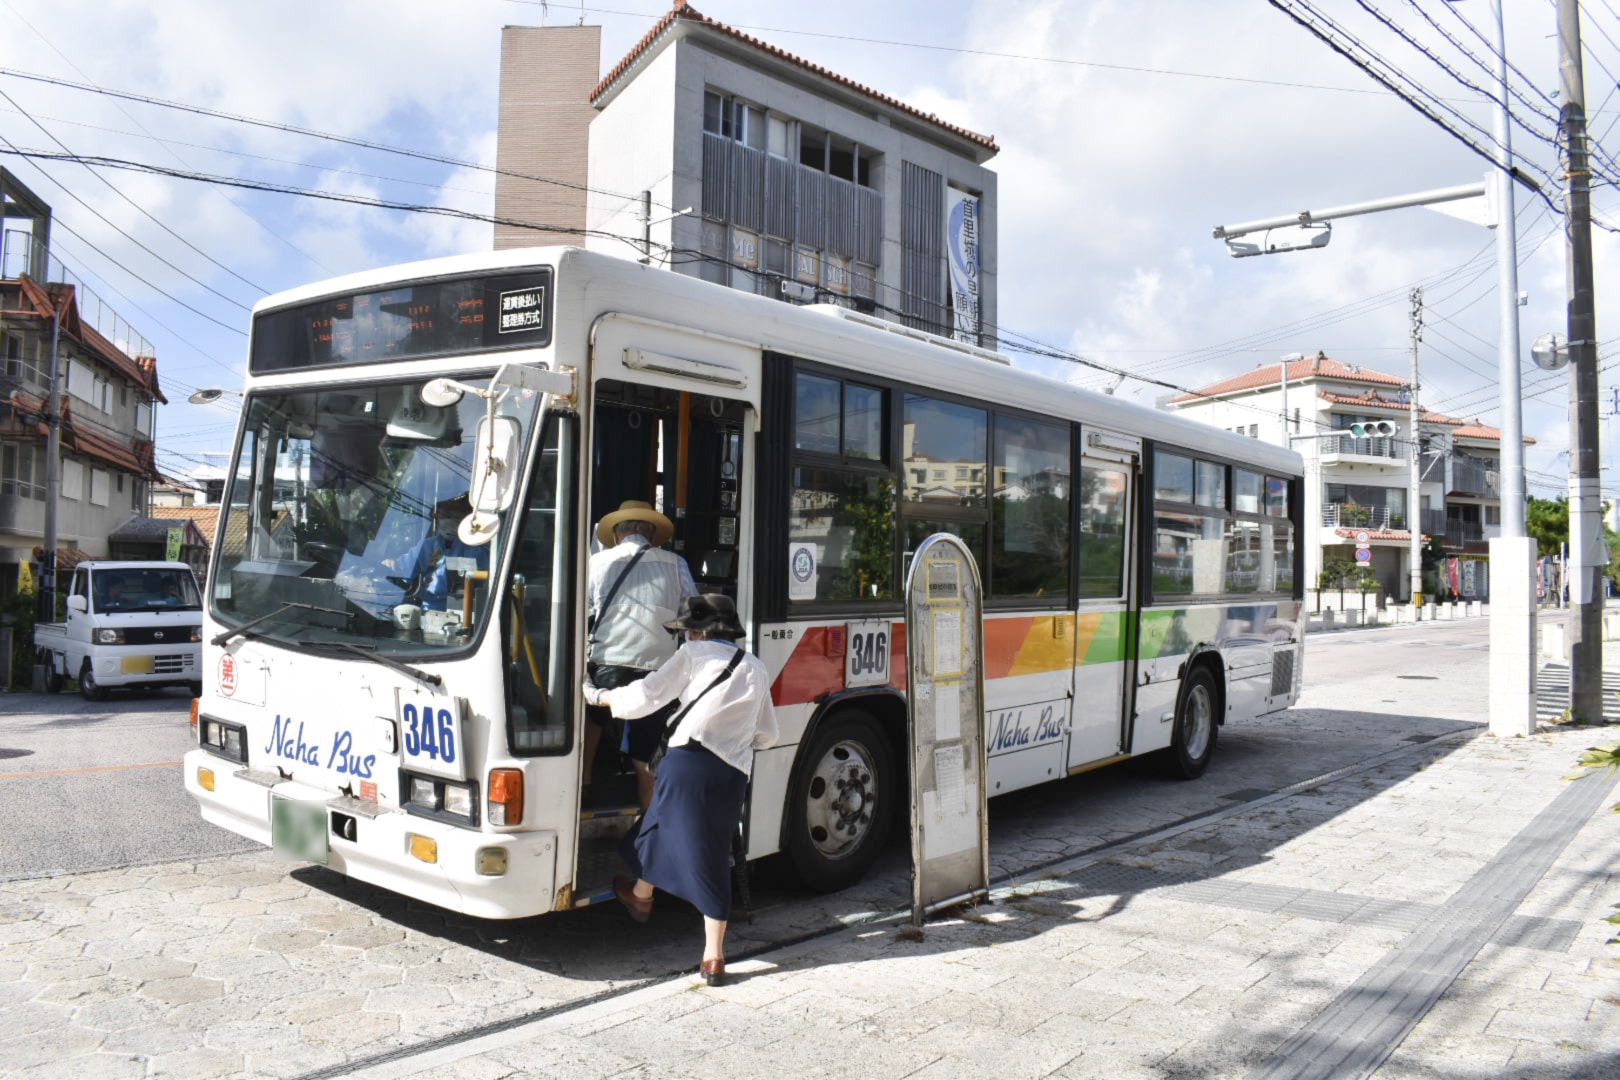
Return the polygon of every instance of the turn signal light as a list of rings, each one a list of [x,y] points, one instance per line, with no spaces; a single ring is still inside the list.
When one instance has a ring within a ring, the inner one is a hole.
[[[437,863],[437,842],[431,838],[415,834],[407,834],[409,838],[410,852],[412,856],[426,863]]]
[[[491,825],[512,826],[521,824],[523,815],[523,775],[521,770],[508,768],[492,769],[489,775],[487,804],[489,821]]]
[[[197,771],[197,777],[198,785],[203,789],[211,792],[215,790],[215,780],[213,770],[208,768],[199,767]]]
[[[200,702],[199,698],[193,698],[191,702],[189,717],[189,722],[194,738],[196,734],[198,722]]]

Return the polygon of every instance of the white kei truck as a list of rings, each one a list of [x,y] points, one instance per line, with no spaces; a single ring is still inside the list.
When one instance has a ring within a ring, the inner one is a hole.
[[[190,566],[180,561],[85,561],[73,568],[66,598],[66,621],[34,625],[35,662],[46,666],[46,688],[57,693],[68,676],[76,678],[83,696],[92,702],[104,699],[111,688],[182,686],[201,695],[201,604],[198,586]]]

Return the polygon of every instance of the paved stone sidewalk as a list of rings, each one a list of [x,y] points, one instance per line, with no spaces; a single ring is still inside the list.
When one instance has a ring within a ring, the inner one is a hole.
[[[535,1077],[957,1077],[961,1076],[1131,1078],[1347,1075],[1334,1069],[1313,1074],[1308,1057],[1267,1063],[1289,1037],[1343,1005],[1340,995],[1409,940],[1470,899],[1460,891],[1569,785],[1563,778],[1594,732],[1561,729],[1505,744],[1484,736],[1442,740],[1378,767],[1290,795],[1272,797],[1095,862],[1080,859],[999,891],[994,902],[915,932],[895,922],[849,930],[737,964],[736,984],[712,990],[687,977],[429,1054],[378,1064],[356,1076]],[[1478,951],[1460,958],[1460,976],[1387,1047],[1361,1046],[1354,1026],[1327,1027],[1355,1051],[1379,1050],[1378,1078],[1620,1077],[1620,946],[1604,945],[1614,928],[1599,920],[1620,897],[1620,814],[1588,812],[1553,864]],[[1620,798],[1610,778],[1582,780],[1608,786],[1604,807]]]

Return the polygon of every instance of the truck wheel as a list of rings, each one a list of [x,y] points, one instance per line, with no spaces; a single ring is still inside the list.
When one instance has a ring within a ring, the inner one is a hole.
[[[107,696],[107,690],[96,681],[93,674],[93,666],[87,657],[82,665],[78,678],[81,693],[84,699],[92,702],[105,700]]]
[[[1163,762],[1166,774],[1175,779],[1196,779],[1204,773],[1214,753],[1218,731],[1217,718],[1218,698],[1214,679],[1207,667],[1198,666],[1187,676],[1176,711],[1172,744],[1164,753]]]
[[[802,752],[789,793],[787,852],[800,880],[811,890],[825,893],[842,889],[861,879],[880,853],[885,842],[901,790],[895,776],[889,744],[873,719],[863,712],[847,712],[821,725],[810,745]]]
[[[47,670],[45,681],[46,692],[54,694],[61,692],[65,681],[59,668],[57,659],[52,653],[46,652],[43,657]]]

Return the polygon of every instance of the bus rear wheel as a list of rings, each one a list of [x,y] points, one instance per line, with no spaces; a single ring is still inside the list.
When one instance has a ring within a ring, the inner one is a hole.
[[[873,719],[863,712],[847,712],[822,724],[800,758],[789,794],[787,852],[797,874],[808,889],[826,894],[860,881],[880,853],[886,841],[899,794],[889,743]]]
[[[1217,718],[1218,698],[1214,679],[1208,667],[1199,665],[1188,674],[1177,707],[1171,746],[1164,753],[1165,772],[1172,778],[1192,780],[1203,774],[1213,756],[1218,732]]]

